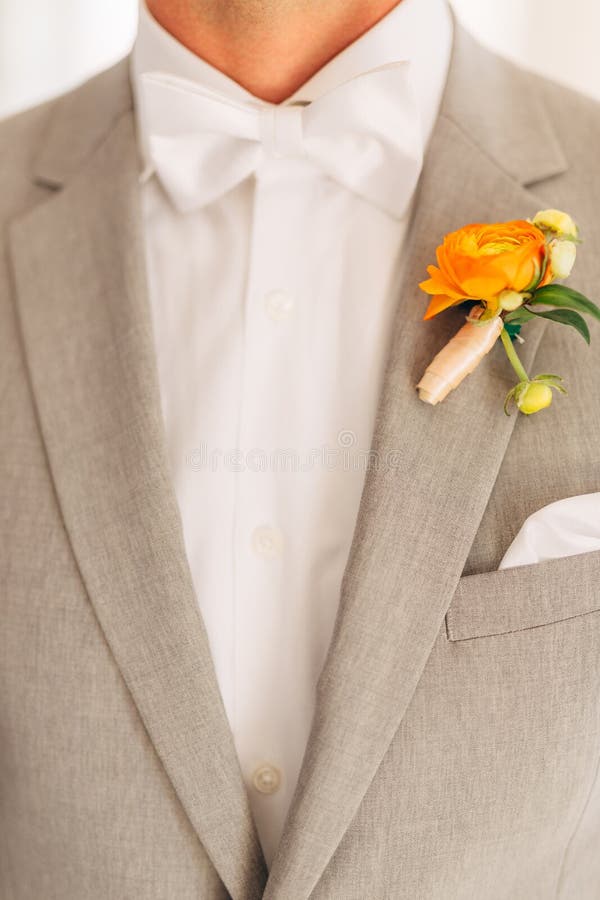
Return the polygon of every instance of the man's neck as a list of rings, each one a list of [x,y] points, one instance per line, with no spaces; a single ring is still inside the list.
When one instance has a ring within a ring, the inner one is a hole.
[[[400,0],[146,0],[149,11],[159,23],[187,48],[227,75],[256,96],[273,103],[281,102],[290,96],[327,62],[371,27],[397,4]]]

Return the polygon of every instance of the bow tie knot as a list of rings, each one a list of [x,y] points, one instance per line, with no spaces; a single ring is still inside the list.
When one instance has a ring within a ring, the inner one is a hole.
[[[395,63],[365,73],[344,83],[310,103],[274,105],[251,100],[236,101],[189,81],[161,73],[145,73],[141,79],[142,128],[147,154],[163,186],[180,212],[185,212],[205,206],[252,175],[266,161],[290,157],[307,159],[327,176],[398,219],[405,214],[421,170],[423,143],[418,112],[410,88],[407,63]]]
[[[303,108],[299,106],[282,106],[266,105],[259,110],[260,138],[264,154],[268,158],[299,157],[306,155],[306,149],[303,142]]]

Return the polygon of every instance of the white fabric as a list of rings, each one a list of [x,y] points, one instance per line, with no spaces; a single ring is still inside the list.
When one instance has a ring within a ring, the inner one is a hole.
[[[570,497],[550,504],[528,517],[502,559],[500,569],[543,562],[550,559],[564,557],[592,551],[600,550],[600,492]]]
[[[210,643],[216,673],[267,863],[274,855],[298,776],[314,712],[315,688],[330,641],[339,600],[340,586],[356,520],[393,313],[398,301],[398,282],[407,218],[397,219],[330,177],[306,157],[267,157],[255,173],[212,201],[183,215],[153,176],[145,181],[142,195],[151,303],[166,437],[191,572]],[[437,114],[450,57],[452,24],[445,0],[406,0],[314,76],[289,102],[313,102],[363,72],[402,61],[413,91],[424,148]],[[143,9],[133,59],[133,79],[142,153],[147,153],[150,133],[140,97],[142,75],[157,72],[195,82],[201,91],[215,91],[235,104],[260,101],[176,42]],[[395,184],[407,177],[402,166],[386,157],[377,178],[393,195]],[[263,765],[279,769],[280,785],[269,794],[255,786],[278,785]],[[398,101],[405,115],[405,91],[401,84]],[[185,118],[188,105],[183,100],[178,112]]]
[[[247,101],[232,101],[228,96],[197,85],[190,80],[159,73],[143,73],[140,82],[149,159],[178,209],[183,213],[211,203],[274,158],[304,157],[338,182],[400,219],[406,212],[422,166],[423,143],[417,109],[410,86],[408,62],[381,67],[349,80],[308,105],[277,105]]]

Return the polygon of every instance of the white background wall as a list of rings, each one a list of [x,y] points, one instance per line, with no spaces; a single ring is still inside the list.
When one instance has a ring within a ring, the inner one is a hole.
[[[135,33],[138,0],[0,0],[0,116],[27,106],[72,86],[87,76],[109,65],[128,51]],[[600,0],[451,0],[460,19],[482,42],[526,66],[555,78],[600,99]]]

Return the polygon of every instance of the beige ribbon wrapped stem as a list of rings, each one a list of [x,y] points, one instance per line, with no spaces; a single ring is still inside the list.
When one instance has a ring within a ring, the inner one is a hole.
[[[434,405],[440,402],[470,374],[495,344],[503,328],[501,316],[496,316],[483,323],[467,322],[435,357],[417,386],[420,399],[427,403]],[[470,319],[479,318],[483,312],[483,308],[472,310]]]

